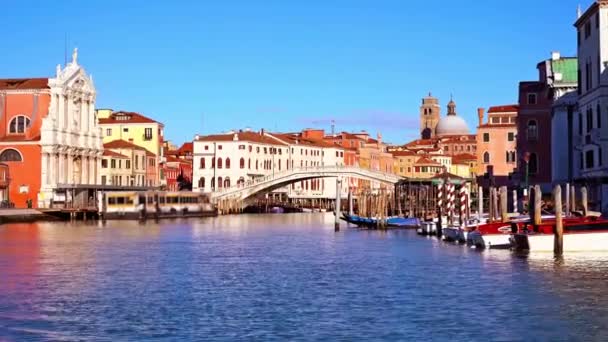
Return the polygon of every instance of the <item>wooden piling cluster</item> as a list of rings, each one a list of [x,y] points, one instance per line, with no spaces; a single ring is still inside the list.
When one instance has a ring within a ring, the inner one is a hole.
[[[218,214],[221,215],[235,214],[242,213],[244,208],[244,204],[242,200],[238,198],[224,198],[226,199],[221,199],[217,202],[217,206]]]
[[[367,218],[376,218],[378,223],[378,228],[386,228],[386,220],[391,216],[396,214],[394,202],[396,201],[393,191],[388,189],[377,189],[373,191],[370,189],[364,189],[356,192],[358,207],[358,215]]]
[[[407,217],[415,217],[425,219],[429,219],[437,217],[438,194],[439,188],[430,182],[415,182],[406,181],[398,183],[395,187],[394,196],[394,200],[393,204],[395,209],[395,213]]]

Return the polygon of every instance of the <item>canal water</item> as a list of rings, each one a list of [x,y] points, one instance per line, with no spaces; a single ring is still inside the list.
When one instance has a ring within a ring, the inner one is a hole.
[[[514,256],[508,251],[481,252],[418,236],[412,231],[363,231],[350,228],[334,233],[332,214],[288,214],[284,215],[248,215],[154,223],[117,222],[82,224],[50,223],[0,225],[0,341],[40,341],[213,340],[417,340],[504,341],[559,340],[608,341],[608,255],[568,255],[562,260],[554,260],[551,255]]]

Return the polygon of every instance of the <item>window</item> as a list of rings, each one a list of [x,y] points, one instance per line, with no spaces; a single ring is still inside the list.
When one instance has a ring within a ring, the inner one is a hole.
[[[215,190],[215,179],[213,176],[210,181],[210,186],[212,190]]]
[[[118,168],[121,169],[122,167],[122,160],[118,160]]]
[[[205,169],[205,162],[206,158],[202,157],[201,159],[200,157],[200,163],[199,168],[201,169]]]
[[[220,190],[223,186],[223,179],[222,177],[218,177],[218,188],[220,188]]]
[[[130,160],[126,160],[125,165],[126,169],[131,169],[131,162]]]
[[[537,153],[532,153],[531,152],[530,157],[528,164],[528,168],[529,174],[537,174],[538,172],[538,158],[536,154]]]
[[[245,167],[245,160],[244,158],[240,158],[240,162],[239,163],[240,169],[244,169]]]
[[[445,150],[446,152],[449,151],[449,146],[445,146]]]
[[[582,135],[583,131],[582,132],[583,122],[583,118],[582,113],[579,113],[579,135]]]
[[[11,148],[10,148],[3,150],[0,156],[0,161],[3,162],[18,162],[23,161],[22,157],[19,151],[16,150]]]
[[[217,145],[217,149],[220,150],[222,150],[222,145]]]
[[[204,150],[208,150],[209,148],[208,144],[207,146],[206,144],[204,147]]]
[[[25,129],[30,127],[30,119],[25,116],[21,115],[20,115],[13,117],[10,122],[10,124],[9,133],[16,134],[21,134],[25,133]]]
[[[116,167],[116,161],[115,159],[111,159],[111,168],[115,169]]]
[[[256,152],[259,153],[260,153],[260,148],[258,145],[256,148]]]
[[[107,168],[108,167],[108,163],[107,159],[102,159],[101,163],[101,167],[103,168]]]
[[[597,128],[601,128],[601,109],[599,104],[598,103],[596,110],[596,124]]]
[[[536,105],[537,103],[537,94],[535,93],[528,93],[527,96],[527,104],[530,105]]]
[[[537,124],[535,120],[531,120],[528,122],[527,135],[528,140],[537,140],[538,136],[538,129]]]
[[[230,169],[230,158],[226,158],[225,164],[225,168],[228,169]]]
[[[112,134],[112,130],[111,128],[107,128],[106,131],[106,136],[111,136]]]
[[[513,132],[508,132],[508,141],[511,142],[515,140],[515,133]]]
[[[265,155],[266,154],[267,154],[268,151],[266,147],[265,146],[263,150]]]
[[[212,162],[210,163],[212,163],[211,167],[212,169],[215,168],[215,164],[216,166],[215,162],[215,158],[211,158]]]
[[[488,163],[490,163],[490,156],[489,152],[484,152],[483,157],[483,162],[487,164]]]
[[[152,132],[152,128],[145,128],[144,137],[145,140],[152,140],[153,136]]]
[[[585,152],[585,168],[590,169],[594,167],[594,154],[593,150],[590,150]]]
[[[250,144],[248,147],[248,151],[251,152],[252,152],[252,147]]]
[[[106,185],[107,182],[105,174],[104,176],[101,176],[101,183],[102,185]],[[107,168],[107,164],[106,162],[106,166]]]
[[[492,117],[492,122],[493,124],[497,124],[500,123],[500,118],[498,117]]]
[[[249,157],[248,162],[248,169],[251,169],[251,160]]]
[[[239,145],[238,149],[241,150],[245,150],[246,148],[246,146],[244,145]]]
[[[123,128],[123,132],[125,132],[125,133],[129,132],[129,129],[127,128]]]
[[[224,181],[224,187],[226,188],[230,188],[230,178],[228,177],[226,177]]]
[[[489,142],[490,140],[490,134],[488,133],[483,133],[483,141],[485,142]]]
[[[593,126],[593,114],[592,109],[588,109],[586,113],[586,132],[588,133],[592,130]]]
[[[515,163],[516,155],[515,151],[506,151],[506,162],[509,163]]]
[[[598,166],[600,166],[601,167],[603,163],[602,162],[603,158],[602,157],[602,151],[601,147],[599,148],[598,149]]]

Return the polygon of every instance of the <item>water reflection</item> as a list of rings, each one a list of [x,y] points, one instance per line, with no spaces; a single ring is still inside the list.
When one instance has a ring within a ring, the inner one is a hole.
[[[413,231],[369,231],[344,228],[335,234],[332,214],[290,214],[284,215],[230,216],[192,220],[181,219],[157,222],[113,221],[81,224],[53,223],[0,226],[0,340],[42,339],[46,340],[77,339],[140,340],[155,339],[336,340],[370,339],[401,340],[530,340],[531,335],[539,340],[601,340],[607,337],[603,327],[608,316],[605,283],[608,278],[607,255],[568,255],[556,261],[551,254],[514,255],[507,251],[480,251],[417,236]]]

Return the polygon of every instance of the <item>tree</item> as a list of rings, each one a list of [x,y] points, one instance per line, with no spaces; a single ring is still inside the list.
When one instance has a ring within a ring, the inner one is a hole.
[[[180,173],[176,179],[177,185],[178,183],[178,190],[181,191],[192,191],[192,184],[191,180],[183,175],[183,171],[184,170],[180,169]]]

